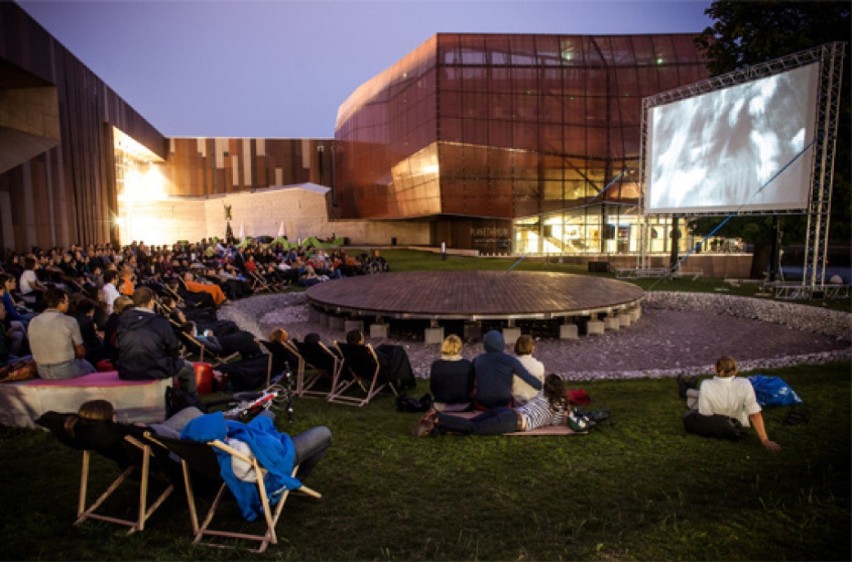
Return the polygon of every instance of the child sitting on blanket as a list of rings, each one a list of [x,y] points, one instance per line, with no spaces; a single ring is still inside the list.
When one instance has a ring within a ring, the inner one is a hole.
[[[513,408],[504,406],[491,409],[469,419],[431,410],[420,420],[414,430],[414,436],[420,437],[434,433],[438,434],[451,433],[466,435],[494,435],[532,430],[551,425],[565,425],[572,409],[566,400],[564,379],[555,374],[549,374],[545,379],[542,392],[521,407]]]

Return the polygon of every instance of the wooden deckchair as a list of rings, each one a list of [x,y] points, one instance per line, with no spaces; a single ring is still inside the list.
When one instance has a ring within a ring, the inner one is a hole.
[[[60,442],[82,452],[82,463],[76,519],[74,525],[79,525],[89,519],[100,520],[129,527],[128,535],[144,530],[146,522],[174,490],[173,484],[169,483],[150,505],[148,504],[149,480],[152,475],[151,465],[152,449],[149,445],[130,435],[125,435],[106,451],[95,449],[88,443],[81,439],[70,436],[64,429],[64,421],[68,415],[50,411],[41,416],[37,423],[48,429]],[[88,489],[92,451],[100,453],[118,464],[122,471],[96,500],[88,505]],[[134,479],[129,480],[130,485],[138,487],[138,501],[135,519],[126,519],[102,513],[98,511],[109,497],[135,473],[139,474],[138,482]],[[158,471],[154,471],[164,482],[168,482],[166,475]]]
[[[339,355],[321,342],[314,344],[292,340],[285,343],[297,358],[297,380],[295,393],[297,396],[314,395],[328,396],[336,389],[342,365],[342,361]],[[329,390],[311,390],[322,378],[331,379]],[[307,366],[313,367],[316,371],[309,376],[305,374]]]
[[[218,355],[204,345],[199,339],[184,331],[181,325],[170,316],[166,316],[180,342],[181,342],[189,355],[196,357],[198,362],[209,362],[215,366],[225,364],[239,356],[239,352],[234,352],[226,356]]]
[[[260,347],[268,354],[268,364],[266,382],[267,387],[273,374],[277,374],[287,369],[292,370],[298,370],[299,357],[293,346],[288,342],[280,342],[274,341],[258,340]]]
[[[364,345],[355,345],[335,342],[335,346],[343,359],[343,367],[338,378],[338,382],[328,398],[330,402],[361,406],[368,404],[374,397],[386,387],[389,387],[396,396],[397,390],[387,382],[380,382],[381,372],[381,365],[374,349],[369,343]],[[355,395],[344,393],[349,392],[351,388],[355,388],[361,392]]]
[[[291,490],[284,490],[274,510],[270,504],[264,481],[265,471],[255,457],[250,457],[219,440],[204,443],[178,439],[168,439],[153,435],[149,432],[145,434],[145,440],[164,448],[178,456],[181,460],[182,471],[193,534],[193,544],[198,544],[223,548],[241,548],[234,545],[226,544],[212,540],[204,541],[205,537],[231,538],[249,541],[259,542],[257,549],[245,549],[252,552],[263,553],[269,544],[277,544],[278,540],[275,528]],[[211,524],[227,487],[226,482],[221,478],[219,461],[214,449],[220,450],[251,465],[262,504],[265,533],[256,534],[211,528]],[[208,481],[220,483],[214,498],[203,520],[199,523],[196,495],[193,485],[193,476],[203,478]],[[321,494],[303,485],[296,492],[316,498],[322,498]],[[298,466],[294,466],[291,474],[295,476]]]

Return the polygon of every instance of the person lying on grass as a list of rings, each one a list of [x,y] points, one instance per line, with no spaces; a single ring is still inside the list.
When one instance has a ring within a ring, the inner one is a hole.
[[[545,379],[542,392],[525,404],[516,408],[501,406],[484,412],[472,418],[464,418],[431,410],[419,421],[412,434],[417,437],[422,437],[433,433],[437,434],[450,433],[465,435],[496,435],[515,432],[528,431],[551,425],[565,425],[574,413],[566,399],[565,384],[562,378],[555,374],[549,374]]]
[[[684,415],[683,422],[687,432],[703,436],[736,439],[744,437],[743,427],[753,426],[763,446],[772,451],[781,451],[781,446],[768,438],[760,406],[757,401],[753,387],[748,379],[736,377],[738,371],[736,362],[731,356],[721,356],[715,364],[716,376],[702,382],[698,393],[697,410],[690,410]]]

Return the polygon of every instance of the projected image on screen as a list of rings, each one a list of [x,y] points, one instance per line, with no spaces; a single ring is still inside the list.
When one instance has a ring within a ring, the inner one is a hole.
[[[811,149],[799,154],[812,142],[819,71],[817,63],[779,74],[650,109],[648,123],[646,212],[694,212],[804,209],[807,205],[811,170]]]

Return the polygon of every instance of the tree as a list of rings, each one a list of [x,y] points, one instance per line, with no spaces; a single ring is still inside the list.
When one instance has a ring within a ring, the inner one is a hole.
[[[726,0],[717,0],[704,12],[716,21],[701,34],[695,43],[708,59],[708,68],[713,76],[835,41],[848,42],[850,37],[850,2],[794,2],[772,1],[749,2]],[[841,241],[848,244],[850,239],[850,171],[852,167],[852,143],[850,139],[850,59],[847,46],[841,95],[832,198],[832,212],[829,237],[831,241]],[[732,219],[719,231],[719,235],[740,237],[754,245],[751,276],[759,278],[767,268],[771,254],[770,249],[775,233],[775,224],[772,217],[760,216],[743,216]],[[801,216],[787,216],[780,219],[785,243],[803,243],[806,230],[805,218]],[[691,222],[694,233],[702,235],[708,233],[720,223],[719,218],[704,218]]]

